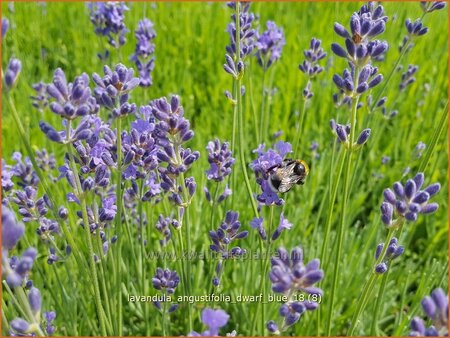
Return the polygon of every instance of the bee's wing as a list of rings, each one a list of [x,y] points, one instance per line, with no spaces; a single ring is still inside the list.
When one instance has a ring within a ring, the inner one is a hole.
[[[295,174],[294,171],[295,163],[292,163],[283,168],[281,168],[277,170],[278,176],[282,178],[278,190],[281,193],[285,193],[289,191],[301,178],[301,177]]]

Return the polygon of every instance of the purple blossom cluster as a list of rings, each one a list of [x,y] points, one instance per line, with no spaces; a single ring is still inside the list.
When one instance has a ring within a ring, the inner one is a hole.
[[[414,75],[418,70],[418,66],[410,64],[406,72],[402,73],[401,80],[401,82],[399,86],[400,91],[403,91],[409,86],[416,81],[416,77],[415,79]]]
[[[2,39],[3,39],[5,35],[9,28],[9,20],[5,17],[3,17],[2,20],[2,24],[1,28],[2,32]]]
[[[433,202],[430,203],[430,198],[439,192],[441,185],[438,183],[434,183],[423,189],[422,188],[425,178],[423,173],[418,173],[413,179],[409,179],[404,185],[400,182],[395,182],[392,189],[388,188],[384,190],[384,201],[381,206],[381,218],[383,223],[388,227],[397,227],[405,220],[412,222],[416,221],[419,214],[427,214],[434,213],[438,208],[438,204]]]
[[[216,268],[216,275],[213,279],[213,285],[218,286],[220,282],[220,276],[222,272],[223,265],[223,260],[237,258],[245,254],[246,250],[238,246],[231,247],[232,242],[248,237],[248,231],[240,231],[241,223],[239,220],[239,213],[232,211],[227,211],[224,220],[216,231],[209,231],[209,236],[213,244],[209,245],[211,250],[220,254],[220,258]]]
[[[322,280],[324,276],[324,272],[320,268],[320,264],[319,259],[315,259],[305,265],[303,255],[303,251],[300,247],[296,247],[289,253],[285,248],[279,248],[276,256],[272,258],[271,263],[272,267],[269,276],[272,283],[272,291],[283,294],[288,297],[288,301],[282,305],[279,311],[282,321],[278,324],[272,320],[267,323],[267,328],[269,332],[278,334],[298,322],[303,313],[314,310],[319,306],[318,302],[311,299],[322,297],[323,291],[313,285]],[[313,296],[304,301],[299,301],[294,297],[300,292]]]
[[[235,160],[232,156],[232,153],[228,142],[221,143],[217,137],[214,141],[210,141],[206,148],[208,152],[208,161],[210,168],[206,172],[207,180],[216,182],[216,192],[215,196],[211,196],[210,190],[205,185],[204,190],[206,199],[214,204],[223,202],[232,192],[230,188],[226,185],[223,192],[217,197],[219,187],[219,183],[224,181],[231,173]]]
[[[388,269],[389,263],[394,259],[400,256],[404,253],[404,247],[398,245],[398,239],[395,237],[393,237],[390,242],[382,259],[380,263],[376,265],[375,270],[376,273],[381,274],[385,273]],[[376,249],[375,258],[378,261],[383,251],[384,247],[384,243],[379,243]]]
[[[10,252],[15,250],[16,246],[24,234],[25,230],[23,223],[17,222],[14,212],[2,203],[2,269],[3,277],[11,290],[15,293],[20,292],[27,292],[27,298],[21,300],[22,304],[18,306],[26,307],[25,311],[28,315],[27,320],[17,317],[10,322],[10,335],[41,335],[45,332],[50,335],[54,333],[55,329],[52,323],[56,316],[55,312],[44,312],[45,330],[42,324],[41,312],[42,300],[40,292],[33,284],[32,280],[29,278],[32,268],[37,257],[37,251],[34,247],[30,247],[24,250],[21,257],[14,256],[10,256]]]
[[[107,37],[109,44],[116,49],[125,44],[126,40],[125,36],[128,31],[126,28],[124,21],[125,17],[125,11],[129,10],[124,2],[95,2],[87,4],[90,12],[90,19],[95,28],[95,33],[98,35]]]
[[[305,60],[299,66],[300,71],[310,78],[314,78],[325,69],[318,63],[327,56],[327,54],[321,46],[321,40],[314,38],[312,38],[310,42],[310,48],[304,51]]]
[[[139,73],[140,83],[140,87],[147,87],[151,86],[153,82],[151,74],[154,68],[155,58],[151,56],[155,53],[155,45],[152,41],[155,39],[156,35],[153,22],[146,18],[139,21],[138,26],[135,32],[135,36],[137,41],[135,52],[131,57],[131,60],[134,62]]]
[[[385,24],[388,19],[384,14],[384,9],[382,5],[376,5],[373,1],[363,5],[359,11],[353,14],[350,20],[350,31],[338,23],[334,23],[334,29],[337,34],[345,39],[345,49],[340,45],[336,43],[332,44],[331,48],[335,55],[347,59],[350,69],[345,69],[342,76],[334,75],[333,80],[339,90],[339,94],[334,94],[334,101],[338,104],[349,103],[353,97],[360,95],[379,84],[383,78],[381,74],[378,74],[378,68],[371,65],[372,60],[380,58],[388,50],[388,45],[386,41],[377,40],[376,37],[385,31]]]
[[[136,112],[136,104],[127,102],[129,101],[129,92],[138,86],[140,82],[140,78],[134,77],[134,69],[125,67],[123,64],[117,64],[113,70],[109,67],[105,65],[103,69],[104,71],[104,76],[102,77],[96,73],[91,76],[96,85],[94,92],[95,98],[100,105],[111,111],[114,118],[127,116]]]
[[[165,296],[166,294],[170,295],[174,294],[177,287],[180,281],[180,277],[175,270],[172,271],[168,269],[163,269],[158,267],[154,276],[152,279],[152,284],[155,289],[162,292]],[[168,314],[174,312],[179,306],[178,304],[174,303],[166,310]],[[153,303],[159,311],[164,311],[160,301],[154,301]]]
[[[160,244],[163,246],[167,244],[170,240],[172,236],[170,229],[171,225],[175,230],[180,228],[180,223],[177,219],[170,217],[164,217],[163,215],[159,215],[158,219],[155,225],[155,227],[160,234],[164,237],[161,241],[160,239]]]
[[[422,9],[424,13],[428,13],[445,8],[446,4],[446,2],[444,1],[421,1],[420,4]]]
[[[430,296],[424,297],[421,303],[423,310],[428,318],[432,321],[432,325],[430,327],[426,328],[424,321],[420,317],[416,316],[413,318],[410,325],[411,329],[410,336],[448,336],[448,296],[441,287],[433,290]]]
[[[219,309],[215,310],[210,308],[204,308],[201,315],[201,320],[204,325],[208,328],[202,333],[200,333],[193,331],[187,335],[189,336],[206,336],[204,337],[219,336],[219,329],[223,327],[227,324],[230,317],[224,310]]]
[[[22,65],[20,60],[15,58],[11,58],[9,61],[8,65],[5,72],[4,77],[5,84],[7,89],[12,89],[15,85],[17,81],[21,71]]]
[[[339,142],[343,143],[347,149],[352,149],[356,150],[363,146],[367,142],[369,138],[371,133],[371,129],[367,128],[362,131],[361,132],[353,145],[350,145],[350,138],[351,126],[350,124],[344,125],[338,123],[337,124],[333,118],[330,122],[330,127],[332,131],[337,137]]]
[[[226,27],[230,38],[230,44],[226,46],[226,64],[224,64],[224,70],[235,78],[237,79],[243,76],[244,68],[244,62],[247,56],[251,54],[255,47],[257,31],[251,27],[255,19],[255,15],[249,12],[250,2],[228,2],[227,5],[236,12],[231,15],[232,22]],[[237,56],[237,50],[236,37],[239,33],[240,42],[239,46],[240,48],[240,52]],[[239,18],[236,17],[237,9],[239,9]],[[239,32],[237,32],[237,24],[239,21]]]
[[[260,34],[256,33],[256,40],[255,44],[256,52],[256,56],[259,64],[265,71],[275,62],[281,58],[282,49],[286,42],[284,35],[283,29],[279,27],[272,21],[268,21],[266,24],[267,30]]]

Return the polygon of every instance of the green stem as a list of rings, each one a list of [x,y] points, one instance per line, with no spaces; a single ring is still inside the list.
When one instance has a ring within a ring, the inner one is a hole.
[[[306,109],[307,99],[304,98],[300,114],[300,120],[298,125],[297,123],[296,134],[296,138],[293,149],[295,153],[299,156],[299,152],[300,148],[299,149],[300,144],[300,140],[303,133],[303,127],[306,113]]]
[[[260,124],[259,135],[260,139],[258,140],[258,144],[262,143],[265,137],[266,135],[267,137],[265,126],[265,119],[266,121],[265,114],[265,88],[266,70],[263,65],[262,85],[261,96],[260,117]]]
[[[359,99],[359,96],[355,96],[352,101],[351,118],[350,122],[351,124],[351,130],[349,140],[348,154],[345,171],[343,184],[344,186],[341,216],[340,223],[338,227],[337,242],[337,252],[335,257],[335,261],[332,284],[332,291],[330,297],[330,304],[327,325],[327,335],[331,336],[331,323],[333,316],[333,310],[335,298],[337,291],[337,284],[339,273],[341,256],[342,254],[342,245],[345,235],[345,231],[347,219],[347,212],[348,206],[347,206],[349,194],[349,187],[350,177],[353,161],[352,163],[353,146],[355,139],[356,121],[357,107]],[[356,71],[355,78],[358,79],[358,71]]]
[[[118,236],[117,247],[116,273],[116,287],[115,287],[117,294],[116,293],[117,305],[117,316],[118,336],[121,336],[123,333],[123,322],[121,282],[122,260],[122,253],[123,233],[122,229],[124,225],[122,223],[122,155],[121,142],[122,126],[122,119],[120,116],[117,120],[117,137],[116,141],[117,143],[117,181],[116,190],[117,204],[116,227],[116,235]]]
[[[378,328],[378,324],[377,326],[378,321],[378,317],[381,305],[381,304],[384,294],[385,289],[387,282],[390,269],[388,269],[383,275],[377,298],[375,308],[373,315],[370,334],[371,336],[375,336],[377,334]]]
[[[329,208],[326,222],[324,238],[321,250],[320,261],[323,264],[325,257],[325,252],[328,247],[328,244],[333,216],[334,204],[336,199],[338,187],[339,185],[340,179],[344,165],[346,156],[346,152],[342,151],[340,155],[339,165],[337,174],[336,178],[333,182],[329,204]]]
[[[87,212],[87,208],[84,191],[83,192],[78,174],[78,170],[76,165],[72,151],[71,144],[67,142],[67,149],[69,156],[69,161],[73,175],[75,180],[77,196],[80,200],[82,215],[87,242],[88,246],[89,264],[90,271],[92,278],[92,282],[94,285],[95,302],[97,309],[98,318],[100,323],[101,332],[102,336],[106,336],[106,330],[103,311],[101,303],[101,299],[98,281],[98,277],[96,268],[96,264],[94,258],[94,252],[92,240],[92,235],[90,231],[90,225],[88,216]],[[70,136],[71,120],[67,124],[66,133],[68,139]]]
[[[358,322],[359,318],[363,311],[368,301],[370,294],[373,289],[373,285],[375,281],[379,275],[375,271],[375,267],[380,264],[384,257],[387,250],[388,246],[394,235],[396,231],[396,227],[390,228],[381,253],[375,264],[372,268],[370,279],[368,281],[365,285],[362,293],[357,303],[358,305],[356,311],[355,311],[352,319],[350,328],[348,332],[347,336],[352,336]]]

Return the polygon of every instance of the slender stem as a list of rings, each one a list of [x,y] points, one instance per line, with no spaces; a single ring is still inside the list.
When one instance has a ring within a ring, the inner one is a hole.
[[[162,333],[163,337],[165,337],[167,333],[166,325],[167,325],[166,321],[167,309],[167,303],[165,300],[163,303],[162,321]]]
[[[351,323],[351,325],[347,335],[352,336],[358,322],[359,318],[363,311],[366,305],[371,292],[373,289],[373,284],[379,275],[375,272],[375,268],[379,264],[380,264],[384,257],[387,250],[389,244],[395,233],[396,229],[395,227],[390,228],[385,242],[384,243],[383,249],[379,257],[376,262],[374,267],[371,267],[372,269],[370,278],[365,285],[362,293],[357,303],[358,304],[357,309],[354,313]]]
[[[333,218],[334,203],[335,203],[338,188],[347,153],[343,150],[340,155],[339,166],[336,178],[333,182],[329,204],[329,208],[326,222],[325,229],[324,239],[321,250],[320,261],[323,264],[325,256],[325,252],[328,246],[329,237]]]
[[[332,291],[330,297],[330,301],[329,314],[327,324],[327,335],[331,336],[331,323],[333,316],[333,310],[336,292],[337,292],[337,284],[339,273],[342,250],[342,245],[344,237],[347,219],[347,205],[349,193],[349,185],[352,166],[352,147],[355,139],[356,121],[357,106],[359,100],[359,96],[355,96],[352,101],[351,118],[351,130],[349,139],[348,156],[346,161],[346,165],[343,184],[344,186],[341,216],[340,223],[338,227],[337,242],[337,252],[335,257],[335,261],[332,284]],[[354,78],[358,78],[357,70]]]
[[[122,119],[120,116],[117,120],[117,140],[116,138],[117,146],[117,181],[116,190],[117,204],[116,227],[116,235],[118,236],[117,247],[116,273],[117,311],[118,330],[118,334],[120,337],[123,333],[123,322],[121,282],[122,258],[122,245],[123,241],[122,230],[123,226],[122,219],[122,148],[121,144],[122,142],[121,138],[122,130]]]
[[[296,128],[296,138],[293,149],[295,153],[299,156],[299,152],[300,140],[303,133],[303,129],[305,119],[306,111],[307,100],[308,99],[304,98],[300,114],[300,120]]]
[[[262,86],[261,95],[260,117],[260,124],[259,135],[260,139],[258,140],[258,144],[262,143],[266,135],[266,131],[265,126],[265,98],[266,98],[265,91],[265,86],[266,72],[267,72],[263,64]],[[263,62],[264,64],[264,59]]]
[[[382,300],[383,298],[385,289],[387,282],[390,269],[388,269],[384,274],[382,280],[379,290],[376,302],[375,309],[373,313],[373,315],[370,333],[371,336],[375,336],[377,334],[378,328],[378,317]]]
[[[94,285],[95,302],[97,309],[98,318],[100,323],[101,332],[102,336],[106,336],[106,329],[104,319],[104,315],[101,303],[101,299],[98,281],[98,277],[96,268],[96,264],[94,258],[94,252],[90,229],[89,218],[88,218],[86,201],[84,192],[82,190],[77,168],[72,151],[71,144],[67,142],[67,148],[69,156],[69,161],[73,175],[75,180],[77,196],[80,201],[83,221],[88,246],[89,264],[92,282]],[[68,122],[66,133],[68,139],[70,137],[71,121]]]

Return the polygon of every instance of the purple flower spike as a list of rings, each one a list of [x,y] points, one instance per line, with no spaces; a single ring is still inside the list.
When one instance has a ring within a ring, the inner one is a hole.
[[[107,37],[109,43],[112,47],[117,48],[125,44],[126,40],[125,35],[128,31],[125,26],[124,21],[125,17],[125,13],[128,9],[124,2],[109,2],[99,3],[96,2],[87,4],[90,11],[90,19],[95,28],[95,33],[98,35]]]
[[[155,45],[153,41],[156,36],[156,33],[153,27],[153,23],[149,19],[145,18],[139,22],[138,27],[135,32],[135,35],[137,42],[135,50],[135,54],[132,55],[130,59],[134,62],[139,73],[140,83],[140,87],[148,87],[152,85],[152,81],[151,72],[153,71],[155,59],[151,56],[155,51]]]
[[[358,145],[360,146],[365,144],[369,138],[371,133],[371,129],[369,128],[367,128],[362,131],[358,137],[357,142]]]
[[[431,197],[440,191],[440,183],[435,183],[430,185],[421,191],[425,178],[423,173],[417,173],[414,178],[407,181],[404,187],[400,182],[396,182],[393,186],[393,192],[389,189],[385,189],[384,194],[384,201],[381,208],[382,214],[382,220],[387,226],[391,226],[394,222],[392,220],[393,216],[390,211],[391,208],[395,208],[395,216],[403,217],[408,221],[413,222],[417,220],[419,214],[426,214],[435,212],[439,207],[437,203],[429,203]]]
[[[2,247],[6,249],[6,250],[10,250],[14,248],[19,240],[21,239],[24,233],[25,229],[23,223],[17,222],[14,214],[9,208],[2,204]]]
[[[256,55],[259,64],[265,71],[275,62],[281,57],[282,48],[286,43],[284,35],[282,28],[277,27],[277,25],[272,21],[268,21],[266,25],[268,29],[262,33],[257,39],[255,46],[257,50]]]
[[[319,61],[325,58],[327,54],[321,46],[321,40],[315,39],[317,38],[312,38],[310,44],[310,49],[304,51],[305,61],[299,65],[299,69],[309,78],[313,78],[323,71],[325,69],[319,65]]]
[[[11,58],[6,69],[4,78],[5,80],[6,88],[11,89],[16,83],[22,67],[21,61],[19,59]]]
[[[9,27],[9,21],[6,17],[2,18],[2,39],[3,39]]]
[[[201,319],[204,325],[205,325],[209,328],[201,334],[194,331],[188,334],[188,336],[219,336],[219,329],[223,327],[227,324],[230,317],[224,310],[218,309],[216,310],[208,308],[204,308],[202,312]]]
[[[411,323],[411,329],[410,336],[448,336],[448,295],[440,288],[436,288],[431,294],[431,296],[424,297],[421,304],[426,316],[432,321],[432,327],[426,328],[422,319],[418,317],[414,317]]]
[[[217,139],[213,140],[215,141],[210,141],[206,148],[208,151],[208,161],[210,165],[210,169],[206,172],[208,180],[213,180],[217,182],[221,182],[230,174],[235,161],[229,148],[229,143],[226,142],[222,143]]]
[[[158,267],[155,275],[152,279],[153,286],[156,290],[160,290],[169,294],[173,294],[179,283],[180,279],[176,271],[172,271],[168,269],[164,270]]]

